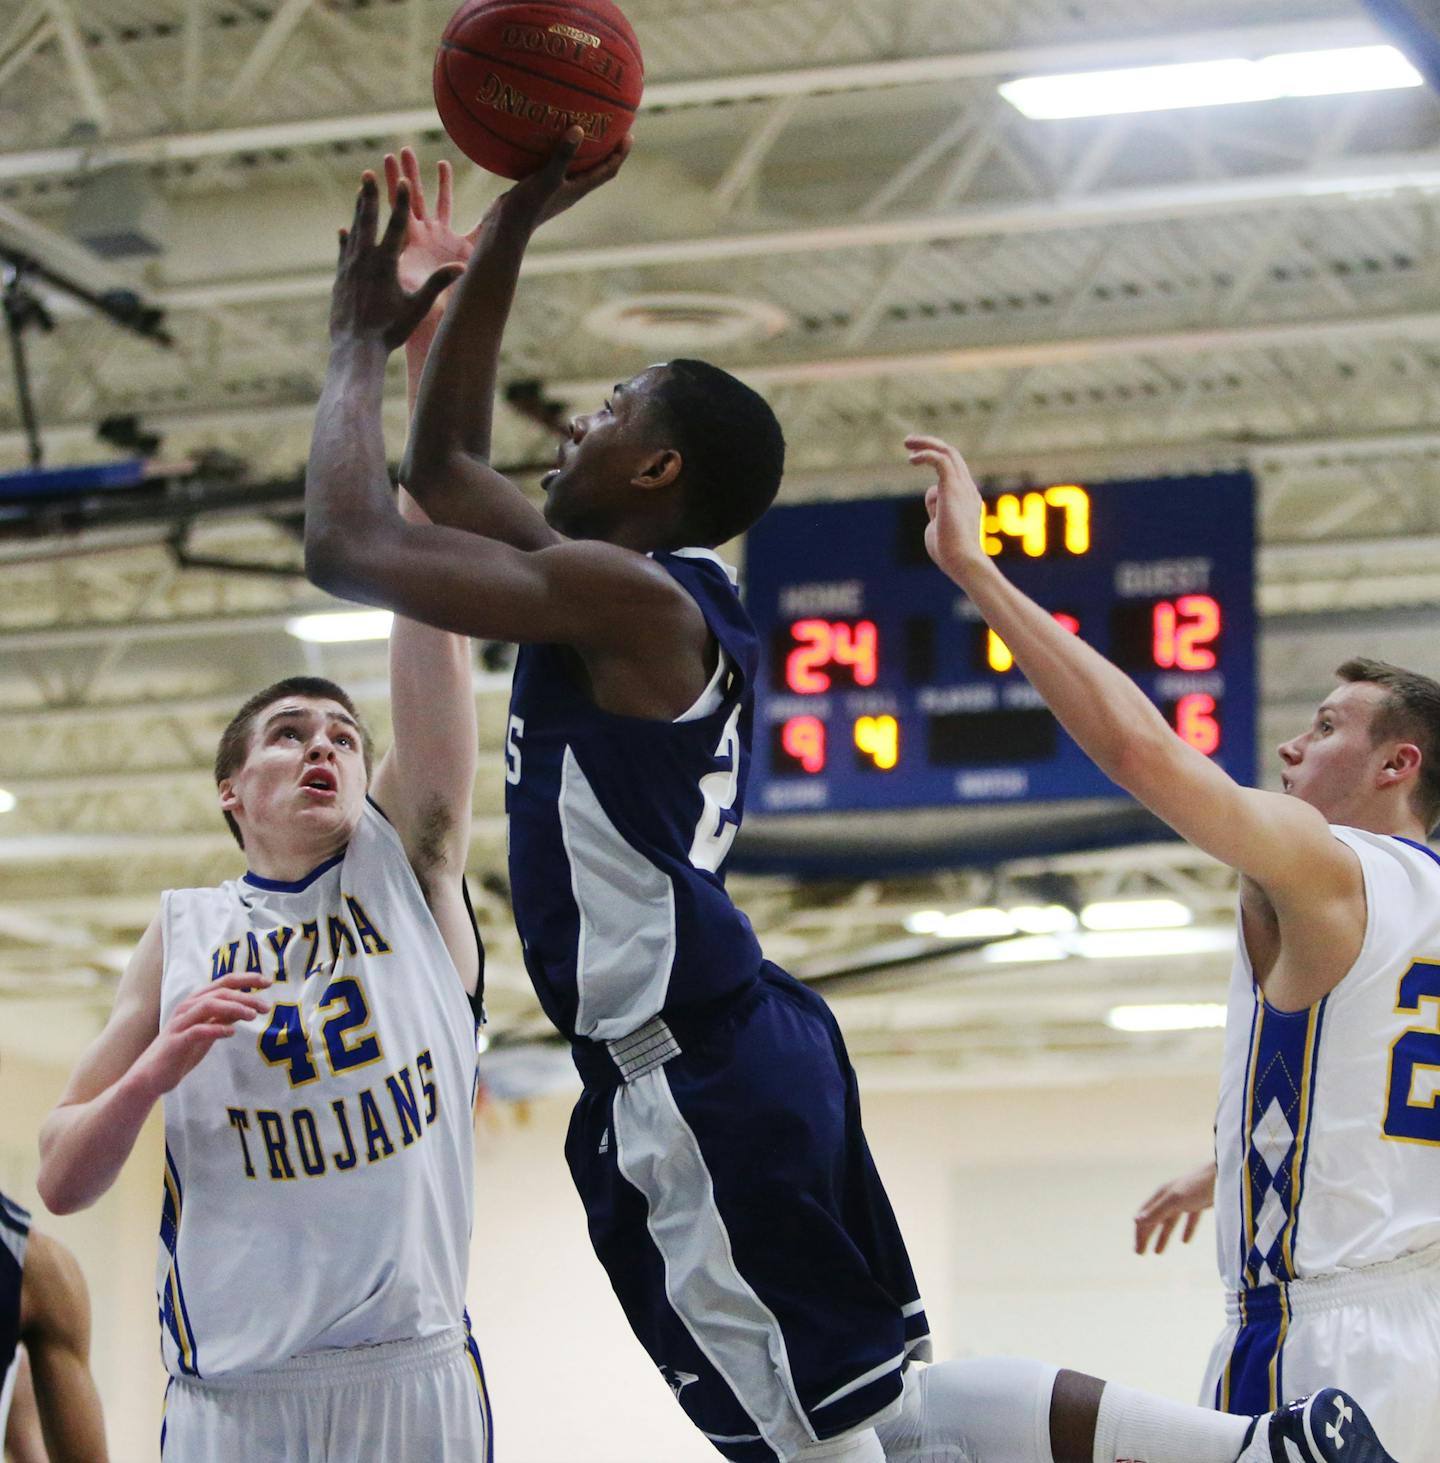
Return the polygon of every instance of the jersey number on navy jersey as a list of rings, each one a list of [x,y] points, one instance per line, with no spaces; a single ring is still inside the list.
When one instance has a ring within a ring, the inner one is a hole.
[[[739,820],[733,808],[739,789],[740,763],[740,742],[737,728],[742,706],[738,703],[727,720],[714,755],[720,767],[700,777],[699,788],[705,805],[697,825],[690,852],[690,863],[694,868],[717,872],[727,856],[739,827]]]
[[[522,717],[511,715],[508,724],[505,752],[506,766],[506,782],[511,785],[518,785],[521,780],[521,753],[520,742],[523,737],[525,723]]]
[[[1401,979],[1396,1009],[1399,1014],[1427,1014],[1430,1020],[1406,1030],[1392,1045],[1384,1134],[1391,1140],[1440,1145],[1440,1031],[1437,1027],[1437,1017],[1440,1013],[1440,963],[1415,961]]]

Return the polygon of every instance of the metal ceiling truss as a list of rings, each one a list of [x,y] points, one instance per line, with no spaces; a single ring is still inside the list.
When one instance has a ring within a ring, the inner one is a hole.
[[[1049,125],[1027,121],[996,96],[996,82],[1023,73],[1368,43],[1379,33],[1347,0],[1311,0],[1308,17],[1279,0],[1018,0],[625,0],[645,47],[649,80],[636,155],[620,183],[536,243],[507,345],[505,369],[577,409],[654,355],[586,332],[591,310],[625,295],[682,290],[735,295],[788,312],[790,328],[716,353],[774,400],[791,442],[787,500],[916,490],[897,448],[902,431],[921,425],[954,434],[995,480],[1146,475],[1250,464],[1260,483],[1265,740],[1290,734],[1345,653],[1387,649],[1425,664],[1440,590],[1440,103],[1422,91]],[[266,516],[293,513],[325,351],[330,243],[361,168],[401,141],[418,139],[426,166],[445,151],[428,98],[431,49],[454,0],[31,0],[0,28],[0,241],[161,306],[178,343],[163,354],[57,302],[58,329],[31,352],[51,461],[93,461],[101,418],[135,414],[174,461],[220,449],[244,465],[231,503],[136,504],[134,521],[81,519],[69,532],[0,541],[0,781],[21,799],[0,821],[0,1003],[44,995],[54,1051],[90,1029],[161,886],[233,876],[238,855],[215,812],[209,749],[246,690],[306,665],[336,676],[386,736],[384,650],[377,646],[302,648],[283,631],[290,614],[326,603],[297,579],[294,536]],[[733,884],[771,955],[828,984],[860,1059],[882,1079],[996,1083],[1214,1062],[1213,1036],[1124,1037],[1102,1021],[1118,999],[1217,1000],[1224,959],[1132,964],[1078,960],[1026,970],[1027,1022],[1013,1021],[1017,971],[989,964],[983,951],[905,932],[915,908],[1166,893],[1218,925],[1232,906],[1230,875],[1182,846],[1167,844],[903,879],[822,885],[739,876]],[[505,1031],[540,1031],[507,907],[497,749],[503,737],[505,675],[476,670],[482,761],[469,875],[491,953],[492,1013]],[[137,163],[170,210],[169,250],[147,262],[98,262],[66,235],[66,216],[81,180],[110,163]],[[554,448],[534,421],[504,407],[497,415],[496,456],[517,464],[546,460]],[[10,401],[0,397],[0,464],[18,462],[23,445]],[[406,428],[398,369],[385,410],[392,451]],[[479,209],[497,186],[467,173],[459,205]],[[188,561],[274,567],[275,577],[183,566]],[[246,504],[245,481],[277,486]]]

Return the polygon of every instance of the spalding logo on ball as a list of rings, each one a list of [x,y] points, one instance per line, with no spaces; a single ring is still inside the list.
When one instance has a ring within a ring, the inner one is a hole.
[[[442,37],[434,68],[434,97],[441,121],[452,140],[475,163],[502,176],[517,180],[537,170],[550,155],[563,131],[578,124],[586,134],[570,171],[585,169],[608,155],[630,130],[643,90],[643,63],[637,39],[625,16],[608,0],[566,3],[562,0],[468,0],[454,14]]]

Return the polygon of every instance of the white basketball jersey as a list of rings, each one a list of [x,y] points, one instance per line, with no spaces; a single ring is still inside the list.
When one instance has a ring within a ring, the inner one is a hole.
[[[1368,914],[1363,946],[1355,964],[1329,996],[1309,1010],[1291,1014],[1275,1011],[1261,996],[1241,939],[1232,977],[1217,1128],[1217,1236],[1221,1274],[1235,1291],[1292,1279],[1306,1279],[1387,1261],[1440,1242],[1440,858],[1421,844],[1336,826],[1335,837],[1355,851],[1362,865]]]
[[[459,976],[395,830],[369,802],[346,850],[293,884],[248,875],[215,888],[168,891],[163,898],[162,1027],[181,1000],[225,973],[259,972],[276,980],[266,993],[274,1008],[223,1037],[165,1099],[166,1172],[157,1281],[165,1362],[172,1374],[208,1377],[269,1367],[303,1353],[428,1336],[462,1323],[473,1201],[472,1109],[476,1066],[475,1020]]]

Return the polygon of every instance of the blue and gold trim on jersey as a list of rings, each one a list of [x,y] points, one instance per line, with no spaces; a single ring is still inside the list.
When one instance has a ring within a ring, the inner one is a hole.
[[[1258,997],[1246,1094],[1243,1135],[1245,1224],[1242,1269],[1247,1287],[1259,1287],[1295,1278],[1294,1249],[1299,1224],[1319,1053],[1327,1001],[1295,1013],[1280,1012]]]
[[[476,1385],[477,1403],[480,1409],[483,1423],[484,1447],[483,1463],[494,1463],[493,1416],[482,1364],[478,1348],[472,1333],[468,1308],[464,1313],[464,1320],[466,1336],[466,1355]]]
[[[200,1377],[198,1352],[180,1278],[178,1256],[178,1237],[183,1208],[183,1194],[173,1156],[166,1145],[161,1230],[161,1240],[170,1256],[170,1263],[159,1297],[161,1322],[175,1346],[181,1371],[188,1375]]]
[[[1283,1354],[1290,1323],[1287,1283],[1296,1278],[1296,1255],[1301,1218],[1327,999],[1305,1010],[1287,1014],[1269,1006],[1257,989],[1245,1085],[1242,1181],[1243,1218],[1241,1267],[1245,1287],[1239,1295],[1240,1323],[1231,1354],[1217,1388],[1216,1405],[1223,1411],[1246,1413],[1269,1411],[1284,1401]]]

